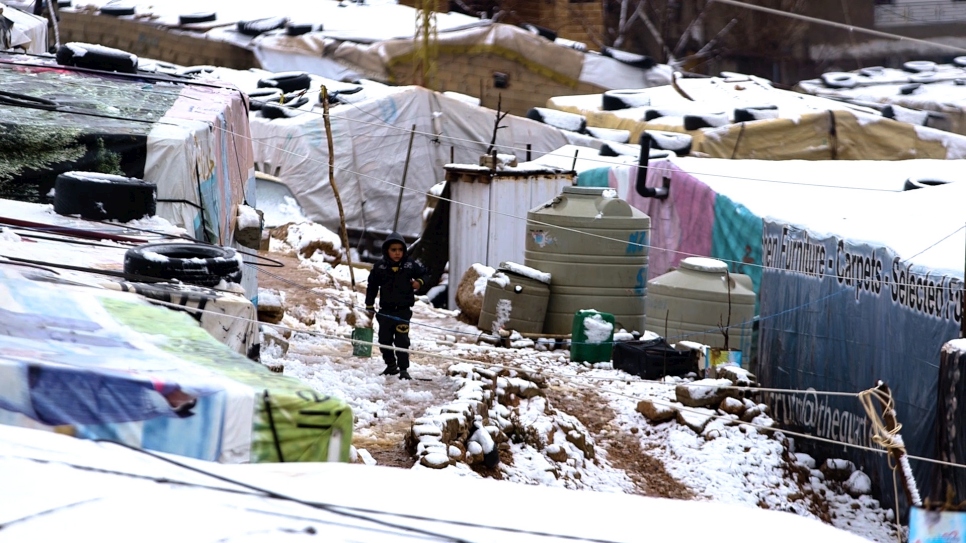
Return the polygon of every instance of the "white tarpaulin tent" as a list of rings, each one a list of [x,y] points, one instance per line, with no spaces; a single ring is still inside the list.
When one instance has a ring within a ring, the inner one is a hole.
[[[0,16],[13,23],[9,29],[0,30],[3,34],[0,40],[0,49],[22,49],[31,54],[42,54],[47,52],[47,20],[4,4],[0,2]]]
[[[449,163],[477,163],[493,138],[496,112],[419,87],[389,87],[374,82],[357,85],[329,81],[313,76],[311,89],[304,94],[310,100],[287,117],[270,119],[253,111],[250,121],[256,169],[279,178],[289,187],[308,218],[333,229],[339,227],[339,212],[329,179],[328,148],[323,109],[318,102],[319,88],[324,82],[331,93],[350,103],[332,104],[330,109],[336,183],[345,213],[347,226],[351,228],[390,231],[396,222],[395,213],[405,170],[406,180],[396,230],[405,235],[418,235],[422,227],[422,211],[428,189],[444,178],[443,165]],[[526,159],[529,144],[534,158],[577,140],[585,145],[594,139],[577,134],[568,134],[554,127],[521,117],[508,116],[501,120],[494,148],[500,153],[516,155],[521,162]],[[210,76],[230,81],[246,91],[254,91],[259,78],[268,76],[268,72],[216,69]],[[412,147],[406,171],[406,158],[412,133]],[[357,88],[362,89],[352,94],[344,94]]]
[[[773,540],[785,532],[826,543],[856,543],[864,539],[797,514],[719,503],[631,496],[613,492],[591,492],[502,482],[449,475],[426,468],[413,470],[339,463],[297,463],[250,465],[222,465],[169,456],[178,465],[109,443],[91,443],[25,429],[0,427],[0,515],[5,541],[64,541],[94,535],[103,543],[136,541],[151,543],[171,540],[170,529],[144,529],[156,525],[190,526],[190,540],[280,543],[301,541],[364,542],[463,541],[513,543],[537,541],[549,543],[579,540],[623,542],[640,541],[643,526],[655,540],[681,537],[689,541],[759,543]],[[250,490],[253,486],[273,491],[274,497]],[[483,514],[484,508],[498,509],[500,514]]]
[[[438,29],[437,46],[448,51],[474,55],[490,53],[521,59],[534,70],[570,84],[588,83],[604,89],[641,88],[669,84],[672,71],[669,66],[659,64],[649,69],[641,69],[595,52],[580,51],[548,40],[515,26],[487,23],[460,29]],[[302,70],[332,78],[350,80],[365,77],[386,81],[390,79],[389,69],[392,64],[413,55],[418,45],[409,35],[399,39],[378,41],[344,37],[330,32],[315,32],[295,37],[279,34],[263,35],[254,41],[254,52],[263,68],[275,71]]]

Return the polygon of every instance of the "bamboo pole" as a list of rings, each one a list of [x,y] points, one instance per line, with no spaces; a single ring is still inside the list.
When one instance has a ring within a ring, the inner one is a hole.
[[[328,150],[329,181],[335,197],[339,211],[341,232],[340,232],[346,258],[349,268],[351,285],[354,289],[356,285],[350,252],[344,210],[343,206],[334,175],[334,147],[329,114],[328,95],[327,88],[323,85],[321,89],[321,101],[323,105],[323,117],[327,140]]]

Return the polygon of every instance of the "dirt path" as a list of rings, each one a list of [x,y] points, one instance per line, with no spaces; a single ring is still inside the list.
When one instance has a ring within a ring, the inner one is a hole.
[[[404,441],[414,419],[420,417],[429,409],[451,403],[456,397],[456,382],[448,377],[448,368],[455,360],[425,355],[412,355],[411,372],[420,381],[402,382],[393,377],[386,378],[385,389],[377,392],[384,404],[380,409],[386,416],[366,418],[370,422],[354,432],[353,445],[358,449],[365,449],[381,466],[411,468],[415,460],[405,448]],[[636,484],[639,494],[691,500],[692,493],[667,473],[662,463],[644,452],[635,436],[623,434],[611,422],[615,416],[606,401],[591,390],[567,386],[558,386],[547,389],[548,400],[555,409],[573,415],[583,423],[593,435],[598,447],[613,467],[624,470]],[[301,267],[297,255],[272,252],[263,254],[284,264],[283,268],[261,268],[258,287],[276,289],[285,293],[285,311],[306,325],[314,324],[316,312],[324,308],[325,299],[318,287],[331,287],[327,279],[320,280],[319,272],[309,267]],[[443,312],[418,303],[414,310],[412,333],[414,350],[419,351],[432,344],[435,349],[462,336],[472,338],[477,330],[457,320],[454,312]],[[350,345],[321,348],[293,342],[287,355],[311,366],[322,356],[339,356],[347,374],[356,371],[370,375],[381,371],[383,367],[378,348],[373,348],[373,356],[367,359],[351,356]],[[493,356],[466,353],[465,360],[476,359],[484,363],[514,365],[513,351]],[[364,292],[364,284],[357,284],[356,291]]]
[[[635,483],[640,495],[680,499],[694,499],[693,493],[668,473],[662,463],[641,449],[640,442],[637,438],[620,432],[618,426],[611,424],[616,414],[607,404],[606,400],[591,390],[565,386],[552,386],[547,391],[547,398],[554,407],[577,418],[592,434],[598,448],[603,450],[604,455],[613,467],[624,470]]]
[[[388,416],[373,417],[373,423],[354,432],[353,445],[358,449],[365,449],[379,465],[408,468],[414,464],[414,457],[405,449],[404,441],[414,419],[424,414],[427,409],[450,402],[455,398],[456,382],[447,378],[446,371],[452,362],[433,357],[416,355],[412,357],[411,372],[417,380],[410,382],[400,382],[396,377],[387,377],[385,383],[388,393],[382,409]],[[295,253],[263,252],[262,255],[282,263],[284,267],[264,267],[259,269],[259,288],[277,290],[284,293],[284,311],[307,326],[314,325],[317,313],[325,306],[324,288],[333,287],[328,279],[321,280],[318,271],[306,266],[300,267],[301,261]],[[311,367],[322,357],[340,357],[340,363],[347,375],[355,371],[369,375],[381,372],[384,367],[378,348],[373,348],[371,358],[352,357],[349,344],[318,346],[294,342],[288,347],[287,356]],[[427,310],[420,311],[417,307],[414,323],[425,322],[429,327],[414,326],[413,349],[419,350],[419,342],[443,340],[445,335],[439,331],[457,325],[456,321]],[[356,292],[364,292],[364,283],[357,281]]]

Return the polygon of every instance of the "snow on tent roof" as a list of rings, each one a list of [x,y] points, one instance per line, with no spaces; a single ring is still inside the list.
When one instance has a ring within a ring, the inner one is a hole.
[[[963,226],[962,213],[952,212],[949,203],[958,201],[966,191],[966,183],[955,181],[962,178],[963,160],[841,161],[786,161],[707,159],[681,157],[668,159],[712,189],[759,216],[805,226],[817,232],[829,232],[855,240],[886,243],[900,255],[932,269],[950,271],[961,276],[964,257],[963,236],[946,240],[931,248],[925,249],[944,236]],[[909,178],[948,179],[951,183],[922,190],[903,190]]]
[[[641,529],[646,529],[649,538],[751,543],[772,542],[778,534],[788,533],[825,543],[858,543],[866,539],[796,514],[716,502],[676,500],[518,484],[510,490],[505,482],[453,476],[426,469],[407,469],[335,463],[299,463],[247,465],[222,465],[169,456],[185,468],[108,443],[92,443],[26,429],[0,426],[0,480],[0,501],[6,506],[0,514],[6,538],[24,541],[57,541],[95,532],[105,542],[145,539],[144,527],[175,522],[192,527],[193,539],[297,542],[313,536],[322,540],[373,543],[452,540],[490,543],[557,542],[587,540],[627,543],[641,540]],[[500,515],[481,515],[479,508],[467,506],[467,499],[500,506]],[[232,481],[273,491],[276,497],[239,489]],[[218,480],[204,473],[212,473],[228,480]]]
[[[246,199],[245,189],[253,173],[249,144],[223,144],[237,138],[247,140],[248,122],[241,95],[235,89],[196,85],[186,80],[184,85],[143,77],[100,76],[60,66],[48,58],[0,53],[6,63],[0,66],[0,88],[20,99],[7,98],[4,121],[12,128],[0,136],[0,197],[43,203],[58,174],[69,170],[94,171],[134,177],[157,184],[158,214],[179,226],[187,227],[191,235],[218,243],[232,242],[235,206]],[[221,189],[199,197],[199,184],[214,180]],[[198,163],[211,163],[211,170],[195,168]]]
[[[658,64],[648,70],[634,67],[595,52],[581,52],[546,40],[514,25],[498,24],[482,24],[445,32],[440,29],[437,40],[438,45],[453,53],[478,54],[487,53],[526,59],[526,64],[538,66],[541,71],[552,74],[553,80],[566,82],[575,88],[579,81],[603,88],[638,88],[669,84],[671,77],[670,66]],[[412,54],[415,46],[412,40],[387,40],[371,42],[341,38],[323,32],[306,34],[301,36],[267,35],[260,37],[254,44],[255,54],[262,66],[274,70],[308,69],[314,73],[325,74],[332,73],[332,64],[337,63],[367,77],[383,80],[389,80],[389,66],[396,62],[402,62]]]
[[[282,4],[267,2],[239,2],[235,0],[206,0],[200,3],[194,0],[166,0],[162,2],[135,0],[124,4],[133,6],[138,17],[152,20],[152,24],[168,26],[180,26],[180,15],[195,14],[201,10],[215,13],[216,19],[199,27],[203,31],[208,28],[207,34],[209,38],[247,44],[253,38],[237,33],[235,23],[273,17],[286,17],[296,22],[311,24],[322,24],[324,33],[342,39],[369,43],[381,40],[397,38],[412,38],[415,27],[415,8],[398,4],[393,0],[367,0],[363,2],[347,2],[299,0]],[[436,13],[436,28],[442,33],[472,26],[484,25],[490,22],[456,12]],[[91,5],[99,7],[111,4],[113,0],[93,0],[84,2],[84,6]]]
[[[650,97],[650,106],[608,111],[602,110],[602,95],[561,96],[548,99],[548,107],[586,116],[589,126],[630,130],[632,142],[646,129],[685,132],[693,136],[691,155],[699,157],[777,159],[873,159],[890,160],[914,158],[935,158],[952,159],[966,157],[966,137],[934,129],[886,119],[876,109],[773,88],[768,81],[755,77],[731,77],[677,79],[676,84],[639,90]],[[646,121],[649,112],[664,113],[663,107],[681,113],[691,109],[695,115],[705,114],[710,106],[733,115],[735,109],[777,106],[778,118],[692,130],[685,130],[687,117],[661,117]],[[835,141],[826,136],[834,123]]]
[[[267,119],[258,113],[250,116],[255,162],[260,169],[280,178],[291,190],[307,217],[334,230],[339,225],[339,215],[330,184],[323,181],[328,179],[328,149],[321,106],[317,105],[320,85],[325,84],[331,91],[362,86],[363,90],[352,95],[352,104],[332,104],[330,109],[335,148],[336,181],[343,203],[347,223],[350,228],[392,231],[412,125],[417,124],[397,229],[404,234],[418,234],[422,227],[422,210],[426,192],[436,183],[444,165],[449,162],[451,149],[456,163],[477,164],[492,136],[495,112],[419,87],[395,87],[374,83],[348,84],[311,75],[312,83],[305,95],[309,100],[296,115],[285,119]],[[503,118],[496,142],[496,149],[514,154],[519,159],[525,158],[529,143],[534,155],[568,144],[568,136],[559,129],[517,116]],[[232,82],[250,92],[268,72],[221,69],[211,71],[207,76]],[[531,165],[545,170],[547,166]]]
[[[874,67],[842,73],[841,78],[848,81],[848,86],[833,82],[831,87],[822,78],[800,81],[795,88],[811,95],[850,101],[854,103],[882,106],[890,104],[933,113],[925,121],[925,125],[966,135],[966,75],[966,58],[962,57],[961,64],[910,63],[909,69]]]

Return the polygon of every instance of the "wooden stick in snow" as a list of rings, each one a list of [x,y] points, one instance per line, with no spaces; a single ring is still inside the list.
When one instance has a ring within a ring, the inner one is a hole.
[[[356,284],[354,276],[354,272],[351,260],[344,210],[340,195],[334,176],[334,147],[329,114],[328,95],[327,88],[323,85],[321,89],[321,101],[323,105],[323,117],[327,140],[328,150],[329,181],[333,191],[336,200],[340,218],[340,232],[347,263],[349,267],[351,286],[354,288]]]

